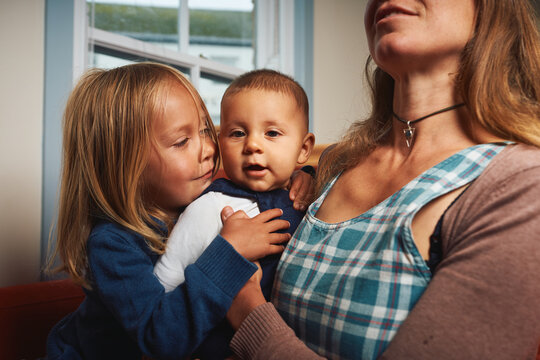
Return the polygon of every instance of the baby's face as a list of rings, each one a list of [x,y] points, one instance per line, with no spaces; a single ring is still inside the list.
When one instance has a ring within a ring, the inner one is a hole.
[[[222,108],[219,139],[224,169],[229,178],[238,185],[256,191],[266,191],[287,187],[291,175],[298,163],[305,162],[311,150],[313,134],[308,134],[306,121],[302,112],[291,95],[270,91],[248,89],[228,97],[223,103]]]

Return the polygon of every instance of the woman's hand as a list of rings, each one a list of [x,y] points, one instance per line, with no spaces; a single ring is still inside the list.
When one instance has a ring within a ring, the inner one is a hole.
[[[289,196],[293,204],[294,209],[301,211],[305,211],[311,202],[314,190],[315,185],[315,181],[313,176],[301,170],[295,170],[291,176],[291,180],[289,192]]]
[[[232,208],[228,206],[222,210],[221,216],[224,225],[221,231],[221,236],[227,240],[235,249],[239,253],[248,260],[253,261],[268,255],[280,253],[284,250],[284,246],[280,245],[290,239],[290,234],[286,233],[276,233],[277,230],[286,229],[290,226],[289,222],[285,220],[273,219],[282,215],[282,209],[271,209],[263,212],[250,219],[243,211],[233,212]]]
[[[262,271],[258,262],[254,262],[258,267],[257,271],[248,281],[235,297],[231,306],[227,314],[227,318],[234,330],[236,331],[240,326],[246,317],[258,306],[266,303],[266,301],[261,290],[260,283],[262,276]]]

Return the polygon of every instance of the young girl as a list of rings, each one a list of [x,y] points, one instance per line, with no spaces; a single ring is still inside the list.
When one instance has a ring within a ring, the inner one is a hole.
[[[166,247],[165,238],[182,209],[197,197],[210,183],[219,157],[215,131],[207,111],[198,93],[180,72],[168,66],[151,63],[141,63],[108,70],[91,70],[81,79],[69,98],[64,116],[63,161],[56,249],[55,254],[60,256],[63,270],[84,287],[86,298],[79,308],[56,325],[49,336],[47,350],[49,359],[137,359],[144,355],[156,358],[181,358],[190,354],[206,336],[225,316],[234,297],[258,269],[250,260],[282,251],[280,243],[289,239],[289,234],[272,233],[289,225],[285,220],[270,220],[281,214],[280,210],[269,210],[252,219],[234,215],[198,260],[185,270],[185,282],[167,294],[153,273],[153,266]]]

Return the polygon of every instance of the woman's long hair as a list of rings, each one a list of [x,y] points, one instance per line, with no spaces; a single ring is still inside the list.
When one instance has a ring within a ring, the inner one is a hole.
[[[476,0],[477,11],[475,32],[463,51],[456,81],[456,88],[471,114],[472,125],[480,126],[492,134],[505,139],[533,145],[540,147],[540,38],[533,10],[529,0]],[[394,80],[381,69],[373,64],[370,56],[366,64],[365,70],[372,97],[372,111],[366,120],[354,123],[342,139],[333,148],[326,152],[319,165],[316,194],[320,193],[327,182],[341,172],[354,166],[376,146],[391,127],[392,115]]]
[[[88,263],[86,249],[86,243],[92,228],[100,220],[112,221],[144,237],[151,249],[157,253],[164,253],[164,235],[159,229],[171,225],[171,221],[159,207],[145,200],[143,173],[147,165],[154,140],[152,133],[152,121],[163,114],[164,96],[171,86],[181,86],[187,89],[196,103],[200,104],[212,133],[212,139],[216,142],[215,130],[207,110],[198,93],[187,79],[177,70],[169,66],[153,63],[140,63],[107,70],[94,69],[89,71],[83,76],[70,95],[65,109],[63,128],[63,157],[55,252],[49,257],[49,270],[57,254],[62,261],[57,271],[66,271],[78,283],[86,287],[90,286],[86,277]]]

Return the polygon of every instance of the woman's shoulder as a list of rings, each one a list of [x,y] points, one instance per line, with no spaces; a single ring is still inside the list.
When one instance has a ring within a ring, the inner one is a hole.
[[[540,155],[540,148],[521,144],[510,145],[494,157],[490,163],[478,178],[472,182],[462,194],[446,212],[444,216],[443,231],[449,230],[454,234],[463,233],[465,228],[475,229],[486,224],[496,224],[500,227],[511,228],[511,224],[527,223],[529,228],[533,227],[539,231],[540,223],[536,222],[531,215],[540,211]]]
[[[492,178],[501,180],[501,177],[507,177],[522,173],[527,176],[527,172],[531,171],[535,173],[540,171],[540,148],[534,146],[522,144],[513,144],[508,146],[495,157],[480,178]]]
[[[474,199],[477,203],[481,197],[486,197],[493,198],[498,195],[522,193],[540,191],[540,182],[536,181],[540,178],[540,148],[533,146],[522,144],[513,144],[507,146],[505,149],[495,156],[491,162],[482,173],[469,187],[464,193],[462,197]]]

